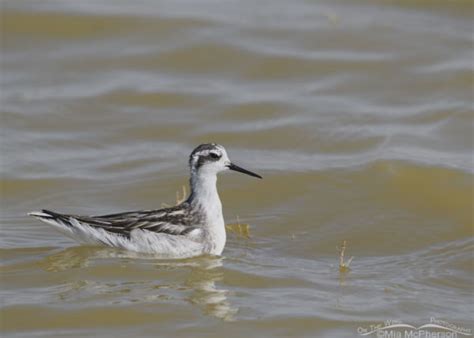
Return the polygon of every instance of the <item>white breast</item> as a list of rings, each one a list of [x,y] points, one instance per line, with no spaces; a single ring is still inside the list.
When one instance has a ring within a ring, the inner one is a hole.
[[[225,224],[222,211],[222,205],[217,191],[215,175],[202,175],[195,177],[192,181],[193,194],[191,203],[198,207],[205,217],[204,231],[208,234],[205,237],[207,251],[211,254],[218,255],[222,254],[226,241],[226,237]]]

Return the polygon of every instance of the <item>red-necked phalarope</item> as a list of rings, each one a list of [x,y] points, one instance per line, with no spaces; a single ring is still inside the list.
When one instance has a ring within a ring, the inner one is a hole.
[[[216,188],[217,173],[227,170],[233,170],[260,178],[261,176],[231,163],[223,146],[216,144],[202,144],[192,151],[189,160],[191,175],[190,182],[191,192],[187,200],[177,206],[163,209],[127,212],[100,216],[82,216],[61,214],[48,210],[36,211],[29,214],[53,226],[66,235],[82,243],[115,247],[135,251],[155,254],[169,258],[183,258],[195,256],[206,253],[220,256],[226,243],[226,234],[221,202]]]

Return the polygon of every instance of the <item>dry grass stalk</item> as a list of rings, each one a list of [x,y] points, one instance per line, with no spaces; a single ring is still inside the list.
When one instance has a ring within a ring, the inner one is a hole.
[[[344,260],[345,251],[347,247],[347,242],[345,239],[342,243],[342,244],[341,248],[337,247],[337,248],[339,252],[339,271],[342,272],[346,272],[350,270],[349,266],[352,261],[354,257],[352,255],[346,263]]]

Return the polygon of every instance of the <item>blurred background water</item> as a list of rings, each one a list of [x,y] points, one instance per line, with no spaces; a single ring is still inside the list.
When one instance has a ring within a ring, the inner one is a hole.
[[[418,327],[435,318],[473,329],[473,91],[473,1],[380,1],[362,0],[340,1],[63,1],[2,0],[1,29],[1,274],[2,336],[161,337],[355,337],[358,328],[396,319]],[[206,257],[177,261],[162,261],[105,248],[80,247],[44,224],[25,216],[28,211],[44,208],[73,213],[96,214],[161,207],[162,203],[174,204],[175,194],[187,181],[187,156],[196,145],[205,142],[221,142],[235,162],[265,176],[263,181],[228,173],[218,179],[227,223],[244,222],[250,224],[250,239],[231,232],[223,257]],[[337,247],[347,239],[347,256],[355,256],[349,272],[339,273]]]

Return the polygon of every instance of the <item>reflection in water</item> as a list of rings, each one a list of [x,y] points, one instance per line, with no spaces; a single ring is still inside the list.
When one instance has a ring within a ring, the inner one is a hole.
[[[343,299],[345,295],[346,283],[347,276],[350,270],[343,270],[339,269],[339,273],[338,280],[339,281],[337,291],[335,295],[336,305],[335,303],[335,307],[341,310],[345,309]]]
[[[201,256],[196,258],[174,261],[164,261],[156,264],[161,267],[165,266],[172,267],[187,267],[191,269],[189,274],[184,283],[184,291],[191,291],[191,295],[186,298],[191,303],[197,305],[203,309],[204,313],[226,321],[230,321],[234,320],[234,315],[238,312],[238,308],[231,305],[227,298],[228,290],[222,289],[218,289],[215,284],[223,279],[224,274],[221,268],[223,265],[223,258],[214,256]],[[174,288],[180,288],[178,285]]]
[[[155,279],[151,283],[148,278],[142,281],[136,281],[137,274],[133,274],[134,282],[124,281],[130,273],[124,270],[122,281],[112,282],[96,281],[91,271],[84,271],[83,278],[69,282],[66,289],[61,289],[58,295],[61,300],[79,298],[97,299],[97,296],[113,296],[112,303],[130,302],[155,302],[172,301],[174,297],[162,294],[164,290],[179,291],[179,294],[190,292],[189,296],[183,296],[187,301],[200,307],[207,314],[226,321],[233,320],[238,308],[232,306],[227,298],[228,290],[218,289],[215,284],[223,279],[224,273],[222,269],[223,261],[222,257],[205,256],[182,260],[158,260],[152,256],[108,248],[77,246],[60,251],[46,257],[38,263],[45,270],[51,272],[59,272],[71,269],[83,269],[95,265],[96,261],[102,259],[133,259],[132,262],[125,261],[130,267],[138,263],[150,267],[158,267],[172,270],[181,269],[190,269],[186,278],[182,281],[177,280],[171,284],[161,283],[157,288]],[[128,294],[130,296],[124,299],[124,294]],[[147,264],[152,260],[154,264]],[[107,263],[109,269],[111,264]]]
[[[95,254],[99,252],[102,248],[91,247],[83,246],[78,246],[74,247],[71,247],[60,251],[45,257],[39,264],[44,270],[53,272],[57,272],[71,269],[76,268],[82,268],[87,266],[89,261],[89,257],[96,257]]]
[[[227,321],[234,320],[234,315],[238,312],[238,308],[232,307],[227,298],[228,290],[220,289],[216,288],[215,283],[222,280],[224,275],[223,270],[218,268],[222,267],[222,257],[200,257],[197,266],[193,266],[190,274],[185,283],[186,286],[190,287],[193,291],[189,299],[191,303],[202,306],[205,313]]]

